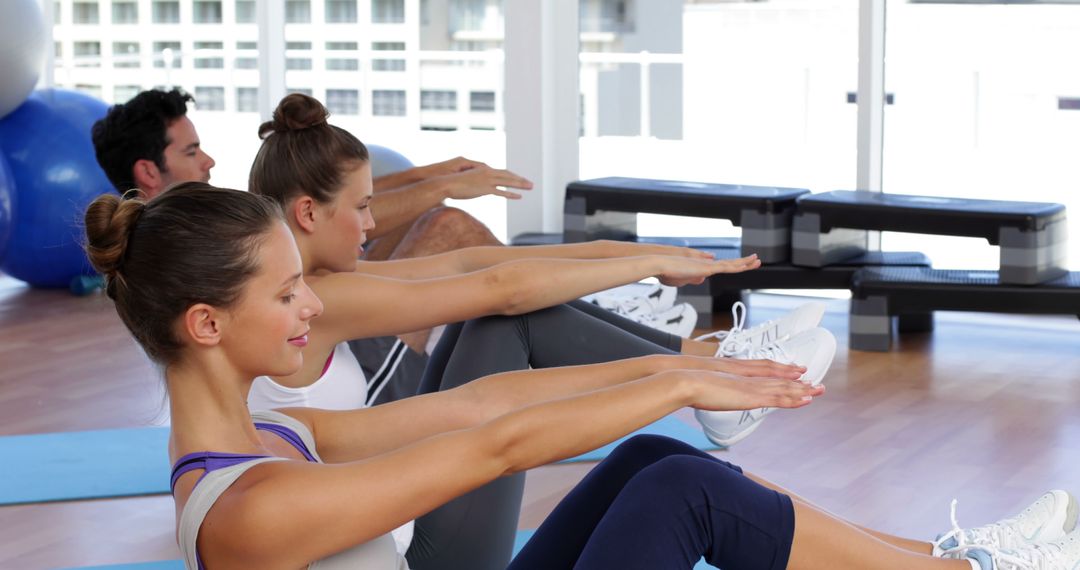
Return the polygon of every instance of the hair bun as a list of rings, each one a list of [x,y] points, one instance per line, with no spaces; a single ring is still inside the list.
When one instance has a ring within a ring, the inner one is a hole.
[[[327,124],[327,120],[330,114],[323,104],[313,97],[299,93],[292,93],[283,98],[273,113],[273,119],[262,124],[259,129],[259,138],[264,138],[272,132],[279,133],[302,130]]]
[[[87,209],[85,216],[87,243],[86,251],[93,268],[110,280],[116,277],[121,270],[128,246],[130,236],[139,218],[146,209],[146,203],[139,199],[124,199],[114,194],[105,194],[94,200]]]

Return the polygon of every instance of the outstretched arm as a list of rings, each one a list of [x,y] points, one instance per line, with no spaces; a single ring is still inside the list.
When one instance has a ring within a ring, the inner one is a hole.
[[[272,462],[253,468],[250,482],[214,507],[204,523],[202,542],[205,552],[222,564],[231,557],[253,564],[270,559],[284,567],[296,567],[371,539],[497,477],[572,456],[600,447],[681,407],[691,405],[705,409],[746,409],[765,406],[798,408],[822,390],[786,380],[742,380],[697,370],[664,372],[619,385],[512,411],[477,427],[446,433],[367,460],[335,465],[321,465],[296,462]],[[589,417],[588,426],[582,426],[582,417]]]
[[[736,260],[718,260],[665,256],[643,256],[595,260],[559,259],[523,259],[496,265],[482,270],[449,277],[412,281],[396,280],[353,272],[309,278],[309,284],[323,302],[324,311],[312,333],[332,343],[358,338],[404,333],[493,314],[520,314],[566,302],[590,293],[654,276],[669,285],[700,283],[712,274],[740,272],[757,267],[761,263],[753,256]]]
[[[357,272],[401,279],[423,279],[448,276],[476,271],[502,263],[524,259],[552,258],[561,259],[603,259],[649,255],[661,255],[702,259],[714,259],[710,254],[696,249],[673,246],[604,240],[597,240],[583,243],[511,247],[499,246],[482,246],[466,248],[430,256],[379,262],[361,261],[357,264]]]
[[[667,370],[682,369],[725,373],[748,377],[797,380],[806,369],[768,361],[742,361],[678,355],[653,355],[598,364],[515,371],[490,375],[473,381],[454,389],[401,400],[362,410],[334,411],[290,410],[290,414],[305,418],[316,432],[321,456],[330,463],[358,460],[393,450],[437,434],[475,426],[515,410],[539,403],[578,395],[623,384]]]

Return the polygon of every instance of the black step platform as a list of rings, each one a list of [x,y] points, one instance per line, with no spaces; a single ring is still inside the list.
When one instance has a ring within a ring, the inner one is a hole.
[[[633,236],[633,238],[619,241],[633,241],[639,243],[644,243],[668,245],[695,248],[733,249],[737,252],[740,248],[740,237],[691,237]],[[565,243],[564,234],[560,233],[550,233],[529,232],[518,235],[511,239],[511,245],[516,246],[543,245],[555,245]]]
[[[812,267],[820,267],[866,252],[867,231],[890,231],[985,238],[991,245],[1000,245],[1000,280],[1006,283],[1035,284],[1060,277],[1066,273],[1066,225],[1065,208],[1062,204],[932,197],[858,191],[835,191],[804,196],[799,199],[793,223],[792,264]]]
[[[641,213],[665,214],[729,220],[742,229],[742,250],[744,254],[757,253],[764,263],[784,262],[790,258],[791,223],[796,198],[810,191],[802,189],[611,177],[574,182],[567,186],[564,207],[564,234],[566,242],[578,242],[602,238],[629,239],[636,235],[636,214]]]
[[[932,312],[939,310],[1029,314],[1070,314],[1080,316],[1080,272],[1073,272],[1036,286],[1024,286],[1002,282],[998,272],[984,271],[886,267],[861,269],[854,275],[852,289],[853,295],[850,313],[850,347],[861,350],[888,351],[892,338],[892,317],[900,316],[912,322],[932,323]]]

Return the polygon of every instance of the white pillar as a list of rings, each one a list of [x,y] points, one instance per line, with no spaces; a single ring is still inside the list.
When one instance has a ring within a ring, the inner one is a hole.
[[[535,190],[525,193],[523,200],[507,202],[507,227],[509,238],[526,231],[561,232],[563,203],[566,184],[578,178],[579,94],[579,49],[578,0],[505,0],[505,107],[507,168],[535,182]]]
[[[258,41],[259,87],[258,95],[260,117],[265,121],[271,119],[273,111],[286,93],[285,78],[285,13],[284,0],[260,0],[256,5],[256,17],[259,34]]]
[[[859,51],[859,77],[857,99],[858,114],[857,159],[857,189],[878,192],[882,191],[883,151],[883,126],[885,98],[885,0],[860,0]]]

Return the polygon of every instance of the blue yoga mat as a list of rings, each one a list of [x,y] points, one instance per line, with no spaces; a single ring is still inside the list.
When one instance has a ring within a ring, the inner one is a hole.
[[[178,560],[169,561],[138,563],[117,565],[86,567],[81,569],[77,568],[73,568],[68,570],[185,570],[182,561]],[[514,547],[513,551],[515,556],[532,536],[536,530],[519,530],[516,535]],[[694,570],[708,570],[714,568],[701,560],[694,568]]]
[[[684,442],[702,450],[714,450],[719,448],[706,438],[700,428],[693,426],[673,417],[667,416],[610,444],[579,456],[565,460],[559,463],[566,463],[582,461],[600,461],[609,454],[618,444],[635,435],[646,434],[667,436]]]
[[[0,472],[0,505],[157,494],[168,494],[170,466],[167,455],[168,428],[155,427],[0,437],[0,457],[4,458],[5,466]],[[716,449],[698,430],[675,418],[667,417],[636,432],[664,435],[684,441],[701,449]],[[598,461],[607,455],[619,442],[607,446],[565,461]]]
[[[0,453],[5,465],[0,471],[0,505],[167,493],[170,468],[167,452],[168,428],[157,427],[42,434],[0,437]]]

